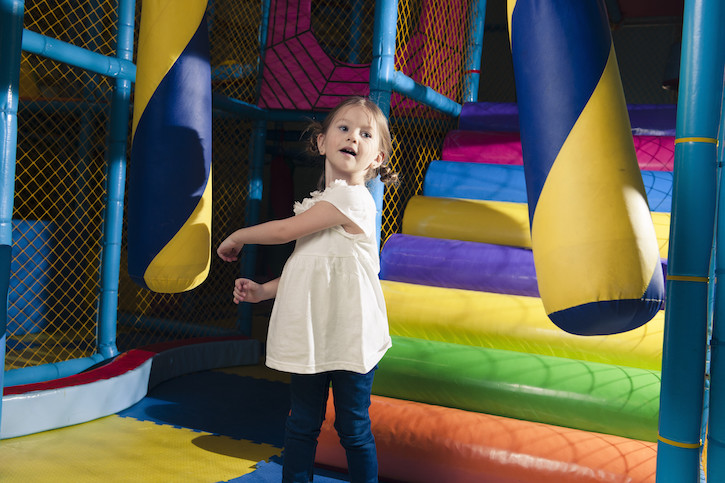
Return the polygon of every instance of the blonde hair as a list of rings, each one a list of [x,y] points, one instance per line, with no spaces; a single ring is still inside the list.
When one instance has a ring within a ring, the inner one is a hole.
[[[366,174],[366,181],[374,178],[379,175],[382,182],[386,184],[396,183],[398,179],[398,174],[389,167],[388,162],[393,150],[392,145],[392,137],[390,132],[388,120],[378,106],[371,100],[365,97],[359,96],[353,96],[345,99],[329,112],[322,122],[313,121],[307,129],[306,132],[309,136],[308,150],[314,155],[321,155],[317,143],[317,139],[320,134],[325,134],[336,116],[342,110],[349,107],[358,106],[367,110],[371,115],[376,125],[380,141],[379,151],[383,154],[383,159],[381,163],[378,167],[370,169]]]

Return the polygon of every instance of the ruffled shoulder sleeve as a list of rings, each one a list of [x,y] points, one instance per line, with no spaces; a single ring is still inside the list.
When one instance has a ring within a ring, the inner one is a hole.
[[[318,191],[311,192],[309,197],[304,199],[300,202],[295,202],[293,206],[293,211],[295,215],[297,215],[305,211],[315,204],[322,196],[322,192]]]
[[[315,201],[326,201],[332,204],[352,222],[360,228],[366,236],[371,236],[375,230],[375,218],[376,206],[371,194],[365,186],[349,186],[344,180],[336,180],[322,192]]]

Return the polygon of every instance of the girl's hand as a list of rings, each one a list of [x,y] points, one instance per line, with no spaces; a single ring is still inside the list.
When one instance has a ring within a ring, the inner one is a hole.
[[[251,280],[243,278],[235,279],[235,285],[233,293],[234,297],[234,303],[237,304],[244,302],[256,303],[266,299],[263,295],[263,286]]]
[[[238,261],[238,256],[242,249],[243,245],[237,243],[233,240],[231,235],[220,244],[217,250],[217,254],[223,261],[228,262]]]

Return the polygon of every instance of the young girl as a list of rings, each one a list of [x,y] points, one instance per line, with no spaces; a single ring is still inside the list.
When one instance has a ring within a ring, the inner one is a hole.
[[[391,344],[383,295],[378,277],[379,261],[375,229],[376,205],[364,183],[379,174],[384,183],[395,181],[396,177],[386,164],[392,149],[387,119],[373,102],[360,96],[345,100],[330,112],[322,124],[312,125],[311,149],[324,157],[324,190],[315,192],[294,207],[295,216],[237,230],[219,245],[217,253],[227,263],[236,260],[244,244],[282,244],[296,239],[296,248],[286,263],[280,278],[261,284],[242,278],[235,280],[234,302],[258,302],[276,297],[268,330],[266,366],[291,373],[291,411],[286,424],[282,482],[311,482],[317,440],[324,417],[329,388],[331,384],[336,413],[335,426],[347,455],[348,467],[352,482],[377,482],[377,455],[368,412],[373,376],[377,364]]]

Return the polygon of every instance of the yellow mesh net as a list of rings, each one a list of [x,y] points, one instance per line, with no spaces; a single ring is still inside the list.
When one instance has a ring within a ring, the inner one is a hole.
[[[95,350],[95,335],[98,299],[98,280],[105,187],[105,142],[111,85],[107,78],[24,52],[21,61],[20,92],[13,230],[14,245],[9,310],[6,369],[56,362],[90,356]],[[26,4],[24,28],[106,55],[112,54],[115,44],[115,2],[96,2],[92,5],[65,2],[35,2]]]
[[[468,42],[468,24],[476,19],[468,18],[468,6],[466,1],[436,2],[424,2],[420,0],[399,1],[396,46],[395,68],[423,84],[459,103],[463,100],[463,89],[462,74],[465,67],[465,55]],[[424,105],[402,100],[396,93],[390,119],[395,142],[391,164],[395,170],[401,174],[401,184],[387,189],[383,214],[382,239],[383,243],[391,235],[400,231],[405,206],[411,197],[422,192],[425,171],[432,160],[439,159],[445,134],[456,126],[456,120],[439,113]]]

